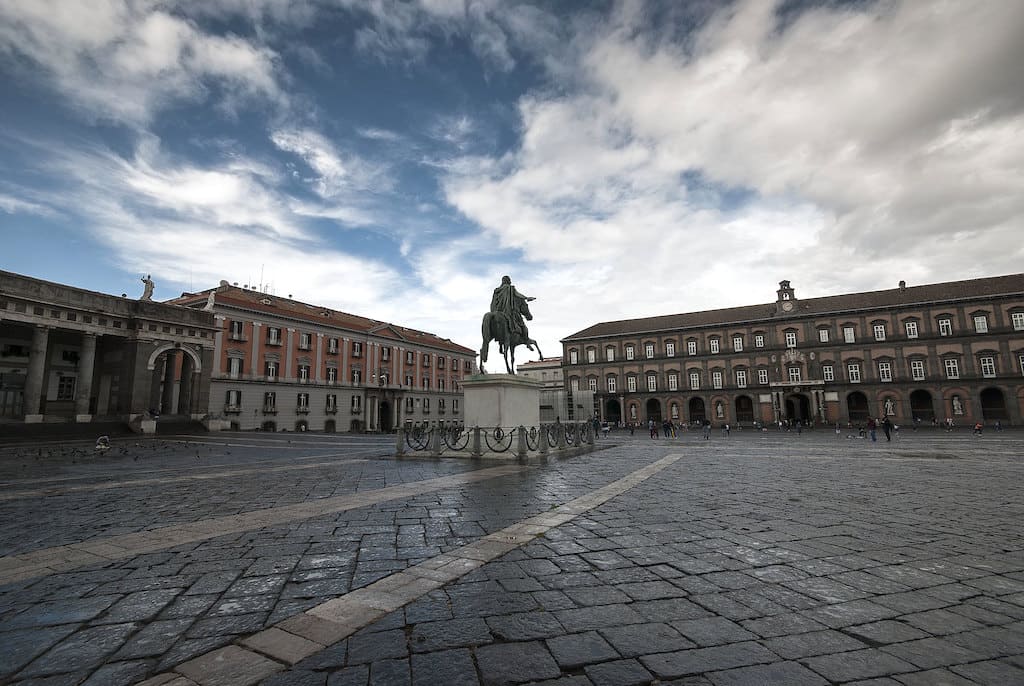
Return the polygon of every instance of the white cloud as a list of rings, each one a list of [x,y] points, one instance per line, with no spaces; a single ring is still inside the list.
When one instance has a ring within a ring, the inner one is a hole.
[[[45,205],[29,201],[9,195],[4,193],[0,193],[0,211],[10,214],[30,214],[47,217],[55,217],[59,214],[51,208]]]
[[[369,163],[355,154],[348,153],[343,157],[332,143],[316,131],[305,129],[283,129],[272,132],[271,140],[279,149],[298,155],[316,174],[310,180],[317,194],[326,199],[336,198],[354,191],[377,190],[389,190],[391,182],[380,167]]]
[[[39,67],[53,87],[89,116],[143,127],[163,106],[176,101],[202,101],[209,98],[214,87],[221,93],[221,102],[233,107],[237,100],[255,97],[284,105],[284,97],[277,84],[277,55],[269,49],[238,36],[212,35],[149,0],[34,0],[30,2],[0,1],[0,53],[25,59]]]
[[[443,165],[447,201],[486,231],[498,247],[519,251],[534,268],[522,289],[558,295],[552,303],[536,302],[535,310],[551,306],[560,336],[597,321],[770,301],[777,281],[791,278],[802,296],[893,287],[900,278],[916,283],[1018,271],[1024,252],[1017,233],[1024,213],[1024,69],[1024,5],[1001,3],[889,3],[811,8],[780,26],[772,3],[750,0],[721,8],[685,43],[647,24],[651,16],[645,11],[619,11],[605,31],[577,34],[571,54],[579,55],[570,79],[559,65],[559,86],[521,99],[522,139],[517,148],[501,157],[464,157]]]

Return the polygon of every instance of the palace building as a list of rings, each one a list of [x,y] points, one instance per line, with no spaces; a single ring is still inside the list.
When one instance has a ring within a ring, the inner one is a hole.
[[[183,295],[170,302],[193,310],[209,309],[216,321],[216,333],[213,339],[213,368],[210,389],[210,415],[223,417],[234,430],[343,431],[387,431],[409,423],[461,424],[462,378],[474,371],[475,351],[436,335],[222,282],[220,287]]]
[[[1024,274],[915,286],[901,282],[896,289],[802,299],[788,280],[780,282],[774,303],[599,323],[564,338],[562,363],[567,390],[590,389],[595,392],[595,410],[604,421],[661,421],[730,423],[738,425],[784,421],[815,423],[861,423],[869,417],[890,417],[895,424],[944,422],[1021,424],[1024,405]]]

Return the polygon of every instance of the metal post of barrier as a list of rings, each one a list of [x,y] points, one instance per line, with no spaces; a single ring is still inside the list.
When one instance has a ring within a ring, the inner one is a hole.
[[[557,434],[558,450],[563,451],[566,449],[566,432],[564,424],[559,423],[557,426]]]
[[[542,424],[539,429],[537,438],[538,442],[538,448],[541,456],[547,456],[549,446],[548,443],[548,432],[547,427]]]
[[[404,455],[405,451],[405,439],[406,441],[405,428],[403,427],[399,427],[396,432],[396,456],[400,456]]]
[[[478,458],[482,456],[481,443],[481,430],[477,425],[472,430],[472,442],[471,455]]]
[[[430,430],[430,437],[429,439],[431,452],[432,456],[437,457],[441,456],[441,449],[440,442],[441,444],[440,427],[432,427]]]
[[[518,459],[526,459],[528,450],[527,435],[525,427],[521,425],[517,428],[518,437],[517,452],[516,454]]]

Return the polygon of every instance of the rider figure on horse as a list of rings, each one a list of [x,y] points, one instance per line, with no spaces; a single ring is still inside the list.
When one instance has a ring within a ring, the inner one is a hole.
[[[513,285],[509,276],[504,275],[500,286],[494,289],[490,308],[490,312],[496,315],[504,317],[507,324],[511,340],[518,336],[525,341],[529,340],[528,330],[522,315],[520,306],[523,301],[532,301],[536,298],[523,295]],[[505,353],[505,342],[500,341],[501,353]],[[527,341],[526,346],[529,350],[533,350],[532,346]]]

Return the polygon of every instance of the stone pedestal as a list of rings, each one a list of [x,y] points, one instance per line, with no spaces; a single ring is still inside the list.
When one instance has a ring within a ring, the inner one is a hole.
[[[540,392],[542,384],[538,381],[514,375],[502,374],[476,374],[465,378],[462,382],[465,424],[468,429],[477,426],[483,428],[500,427],[507,429],[522,426],[527,428],[540,426]]]

